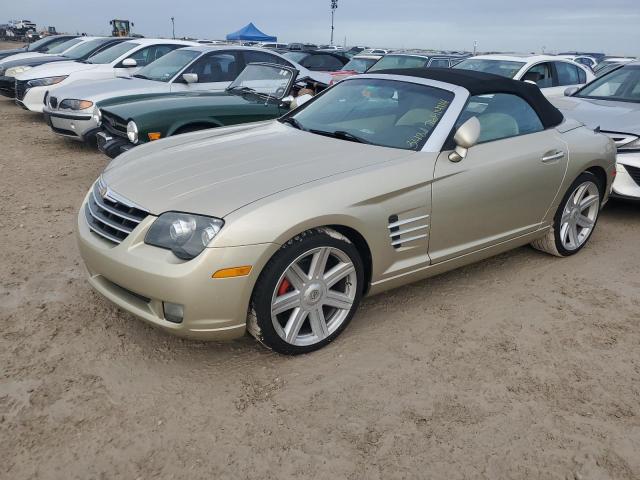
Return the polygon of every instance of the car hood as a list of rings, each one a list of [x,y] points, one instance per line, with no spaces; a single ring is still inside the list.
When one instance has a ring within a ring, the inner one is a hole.
[[[26,47],[24,48],[16,49],[4,50],[0,51],[0,58],[4,58],[12,55],[26,52]]]
[[[78,62],[76,61],[67,59],[66,61],[57,61],[53,63],[44,63],[46,64],[36,66],[20,74],[16,78],[19,80],[29,80],[39,78],[44,78],[48,77],[69,75],[75,72],[97,68],[99,65]],[[44,58],[56,58],[58,57],[50,56]]]
[[[59,56],[49,55],[47,56],[43,56],[20,59],[8,62],[4,62],[1,66],[5,69],[17,66],[30,66],[35,67],[47,63],[65,61],[73,61],[67,57]]]
[[[96,81],[85,81],[63,85],[51,91],[51,94],[56,96],[59,101],[68,98],[73,98],[93,101],[95,103],[108,98],[140,94],[147,94],[164,92],[168,92],[171,84],[162,82],[130,77],[118,77]]]
[[[185,109],[225,107],[260,103],[264,105],[264,98],[260,101],[258,97],[253,95],[237,95],[223,91],[221,92],[203,92],[159,93],[141,94],[124,97],[116,97],[108,99],[100,103],[102,110],[123,118],[134,118],[139,115],[162,113],[175,108]]]
[[[103,178],[110,189],[156,215],[168,211],[180,211],[222,217],[246,205],[279,192],[324,178],[388,161],[415,153],[409,151],[348,142],[301,131],[274,121],[201,131],[152,142],[136,148],[116,158],[103,173]]]
[[[575,119],[594,129],[599,126],[602,131],[607,131],[621,133],[640,134],[640,103],[625,102],[605,100],[590,99],[575,97],[557,97],[549,100],[566,116]]]

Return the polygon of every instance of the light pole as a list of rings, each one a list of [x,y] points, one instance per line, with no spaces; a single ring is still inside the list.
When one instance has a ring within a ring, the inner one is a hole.
[[[171,17],[172,27],[172,34],[174,40],[175,38],[175,24],[174,20],[175,20],[173,16]]]
[[[333,45],[334,37],[334,19],[335,11],[338,7],[338,0],[331,0],[331,38],[330,45],[334,46]]]

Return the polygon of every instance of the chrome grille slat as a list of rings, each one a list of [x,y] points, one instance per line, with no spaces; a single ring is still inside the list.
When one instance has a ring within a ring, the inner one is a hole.
[[[102,209],[112,214],[120,216],[132,222],[139,223],[143,218],[132,216],[116,210],[110,207],[105,203],[102,200],[99,195],[100,194],[96,195],[95,186],[92,192],[93,199],[98,206]]]
[[[428,238],[428,233],[407,236],[408,234],[412,234],[429,228],[429,224],[423,222],[431,217],[428,214],[404,219],[399,219],[397,214],[395,214],[390,216],[388,225],[389,235],[391,245],[394,249],[398,249],[404,246],[408,243]],[[420,224],[416,225],[410,225],[422,221],[424,221]],[[404,228],[400,227],[407,226]]]
[[[422,215],[424,216],[420,216],[397,221],[389,224],[387,229],[392,229],[407,224],[415,222],[421,220],[426,219],[430,217],[429,215]]]
[[[391,238],[399,236],[417,231],[428,228],[428,225],[420,225],[420,226],[408,228],[407,229],[395,231],[390,233],[389,236]]]
[[[105,239],[117,244],[121,243],[146,217],[148,213],[116,193],[109,190],[100,178],[94,185],[85,206],[85,216],[90,230]]]
[[[91,202],[87,203],[88,210],[90,214],[93,218],[106,225],[114,229],[127,234],[131,233],[132,229],[127,228],[122,225],[118,225],[102,215],[98,212],[94,212],[91,207]]]
[[[427,238],[427,234],[422,234],[424,235],[419,235],[411,237],[406,238],[402,238],[394,241],[391,243],[393,247],[401,245],[414,241],[425,238]]]

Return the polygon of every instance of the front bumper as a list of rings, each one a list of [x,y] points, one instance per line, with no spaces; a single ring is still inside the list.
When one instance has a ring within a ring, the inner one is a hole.
[[[52,110],[47,107],[43,111],[45,119],[54,133],[61,136],[75,140],[85,142],[93,140],[99,129],[90,112],[76,112],[65,110],[64,111]]]
[[[99,150],[103,153],[111,158],[114,158],[123,153],[135,147],[136,145],[132,143],[127,139],[114,135],[105,130],[101,130],[96,133],[96,142]]]
[[[174,335],[199,340],[228,340],[244,335],[250,299],[257,277],[267,261],[279,247],[276,243],[219,248],[206,248],[202,254],[188,262],[181,261],[169,251],[144,244],[144,236],[156,217],[148,216],[121,244],[116,245],[96,235],[89,230],[84,213],[86,197],[78,217],[77,235],[80,252],[89,273],[89,282],[94,289],[121,308],[133,314],[148,323]],[[212,274],[217,270],[241,265],[253,265],[252,271],[248,276],[224,279],[213,279]],[[184,315],[181,323],[173,323],[164,318],[163,301],[184,305]]]
[[[632,152],[628,153],[617,153],[617,173],[613,183],[612,196],[624,198],[640,199],[640,152]]]
[[[31,111],[36,112],[42,113],[44,108],[44,98],[47,91],[48,87],[41,86],[43,87],[34,87],[26,89],[24,94],[21,99],[16,96],[15,102],[20,106]]]
[[[0,95],[10,98],[15,98],[15,77],[0,76]]]

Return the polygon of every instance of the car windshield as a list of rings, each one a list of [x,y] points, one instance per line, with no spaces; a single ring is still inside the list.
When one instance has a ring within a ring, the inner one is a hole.
[[[593,98],[640,103],[640,66],[627,66],[614,71],[593,81],[578,92],[575,96],[583,98]]]
[[[353,57],[343,68],[344,71],[355,71],[359,73],[363,73],[367,71],[370,67],[376,63],[377,59],[363,58],[357,58]]]
[[[271,97],[282,98],[286,93],[293,74],[290,70],[281,67],[255,64],[250,64],[244,69],[232,84],[228,87],[228,91],[235,92],[253,92]]]
[[[483,59],[467,59],[455,65],[453,68],[458,69],[472,70],[477,71],[494,74],[509,78],[514,78],[517,73],[525,64],[524,62],[499,60]]]
[[[393,80],[354,77],[339,83],[303,107],[291,116],[286,117],[280,121],[309,132],[349,141],[408,150],[420,150],[428,139],[454,98],[454,94],[450,91],[425,85]]]
[[[51,45],[56,45],[55,40],[51,40],[51,38],[49,37],[45,37],[43,38],[38,40],[34,42],[29,44],[27,48],[27,51],[35,51],[42,46],[48,44],[46,43],[51,43]]]
[[[110,39],[96,39],[84,42],[83,42],[75,46],[63,55],[65,57],[74,60],[84,58],[90,53],[101,45]]]
[[[87,63],[98,64],[107,64],[111,63],[129,51],[140,45],[139,43],[126,41],[115,45],[108,48],[88,58]]]
[[[168,53],[140,70],[134,77],[163,82],[168,82],[180,71],[188,65],[197,57],[202,53],[198,51],[186,49],[179,49]]]
[[[59,54],[82,42],[82,38],[75,38],[66,41],[53,47],[49,49],[46,53],[51,54]]]
[[[376,71],[388,69],[397,69],[420,68],[424,67],[428,61],[428,58],[416,56],[404,55],[388,55],[383,57],[366,71],[369,73]]]
[[[283,56],[297,63],[299,63],[310,54],[303,52],[287,52],[283,54]]]

